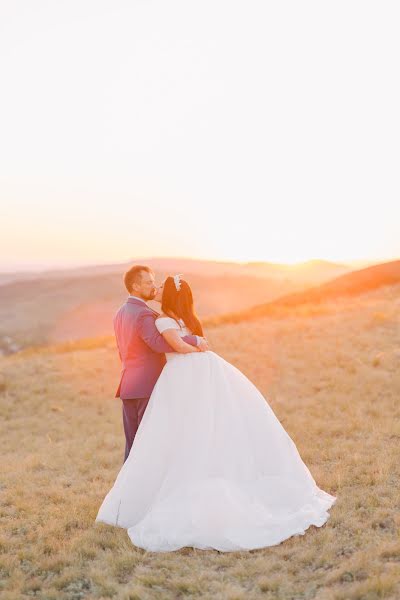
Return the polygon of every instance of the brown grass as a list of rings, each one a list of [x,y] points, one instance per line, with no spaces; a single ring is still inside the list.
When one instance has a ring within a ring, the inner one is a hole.
[[[215,350],[241,369],[260,388],[293,440],[320,487],[339,497],[326,524],[321,528],[310,527],[304,536],[290,539],[277,546],[247,553],[224,554],[190,549],[168,554],[147,553],[134,547],[124,530],[93,523],[100,504],[121,466],[124,446],[120,401],[113,399],[119,372],[119,361],[109,339],[103,345],[86,343],[21,354],[1,359],[2,374],[0,378],[2,475],[0,486],[0,596],[5,600],[35,597],[45,599],[117,598],[128,600],[192,598],[229,600],[256,599],[377,600],[381,598],[400,598],[399,482],[400,402],[400,286],[392,286],[326,307],[323,315],[308,311],[287,313],[284,318],[273,318],[213,328],[207,332]]]

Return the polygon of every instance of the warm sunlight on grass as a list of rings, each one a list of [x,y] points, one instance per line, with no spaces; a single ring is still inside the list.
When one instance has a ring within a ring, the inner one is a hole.
[[[0,561],[1,599],[10,600],[32,597],[47,599],[120,598],[126,600],[197,598],[223,600],[281,599],[352,600],[375,600],[400,597],[399,495],[400,389],[400,286],[389,287],[321,306],[292,309],[279,316],[209,328],[207,332],[214,349],[240,368],[261,389],[298,449],[320,487],[338,497],[328,522],[320,529],[312,527],[303,536],[292,538],[275,547],[245,553],[224,554],[188,549],[169,554],[147,553],[132,546],[124,530],[93,523],[100,504],[121,466],[124,446],[120,402],[113,399],[120,368],[112,338],[88,340],[2,358],[0,385],[2,432],[0,440],[2,456]]]

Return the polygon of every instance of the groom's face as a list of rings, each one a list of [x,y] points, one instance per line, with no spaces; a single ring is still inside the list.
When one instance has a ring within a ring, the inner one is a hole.
[[[158,302],[162,304],[162,300],[164,283],[163,283],[157,288],[156,293],[156,294],[153,299]]]
[[[157,287],[156,289],[154,274],[142,270],[140,281],[132,286],[133,294],[138,296],[145,300],[153,300],[157,292]]]

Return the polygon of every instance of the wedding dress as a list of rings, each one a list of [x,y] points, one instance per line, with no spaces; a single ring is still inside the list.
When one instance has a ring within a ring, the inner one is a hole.
[[[293,442],[258,389],[234,366],[212,351],[185,354],[171,353],[166,355],[167,362],[154,388],[128,457],[100,508],[96,520],[125,528],[134,545],[150,551],[165,552],[187,547],[214,549],[225,552],[247,550],[276,545],[293,535],[303,535],[310,525],[321,527],[329,517],[328,510],[337,499],[318,487]],[[156,326],[161,333],[170,327],[179,330],[181,337],[190,333],[183,323],[167,317],[156,319]]]

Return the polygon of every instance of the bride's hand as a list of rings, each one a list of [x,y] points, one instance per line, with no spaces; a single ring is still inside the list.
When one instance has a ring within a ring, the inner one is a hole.
[[[209,350],[209,346],[207,340],[204,338],[202,338],[202,340],[198,346],[197,347],[199,351],[204,352]]]

